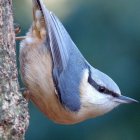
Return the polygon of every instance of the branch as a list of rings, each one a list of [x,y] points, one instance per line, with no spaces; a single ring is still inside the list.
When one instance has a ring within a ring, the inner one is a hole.
[[[28,104],[26,100],[23,98],[22,94],[18,92],[18,84],[17,75],[16,60],[14,46],[15,48],[15,36],[13,26],[12,4],[12,0],[0,0],[0,140],[23,140],[24,138],[25,132],[28,126],[29,120],[28,108]]]

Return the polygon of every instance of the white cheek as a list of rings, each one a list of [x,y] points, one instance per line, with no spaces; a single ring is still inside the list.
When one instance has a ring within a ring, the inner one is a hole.
[[[94,87],[89,84],[87,80],[88,78],[88,72],[89,71],[85,70],[83,78],[81,82],[80,88],[81,94],[81,98],[82,102],[92,104],[104,104],[109,101],[109,100],[108,96],[98,92]]]
[[[109,101],[109,97],[108,96],[101,93],[100,93],[88,83],[84,85],[82,91],[83,92],[82,99],[89,103],[99,105],[104,104]]]

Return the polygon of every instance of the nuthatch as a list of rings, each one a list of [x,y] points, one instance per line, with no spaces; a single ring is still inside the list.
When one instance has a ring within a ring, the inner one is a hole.
[[[30,92],[30,97],[33,102],[40,108],[40,110],[52,120],[58,123],[65,124],[71,124],[79,122],[89,118],[95,117],[101,115],[110,111],[117,106],[123,103],[139,102],[129,97],[122,96],[119,88],[115,82],[108,76],[102,72],[96,69],[90,65],[80,52],[72,40],[62,24],[56,16],[45,7],[41,0],[33,0],[33,23],[30,29],[25,38],[21,43],[20,53],[20,57],[21,73],[23,81]]]

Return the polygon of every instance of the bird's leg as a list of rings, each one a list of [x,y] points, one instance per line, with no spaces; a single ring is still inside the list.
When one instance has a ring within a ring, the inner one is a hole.
[[[28,101],[30,100],[30,95],[31,95],[29,90],[28,89],[24,87],[25,88],[20,88],[19,91],[23,93],[23,97]]]
[[[16,35],[20,33],[21,32],[21,28],[19,24],[15,23],[14,24],[14,31]],[[25,36],[20,36],[15,38],[17,39],[15,40],[21,40],[25,39]]]
[[[16,37],[16,42],[17,40],[21,40],[25,39],[25,36],[18,36],[20,37]]]

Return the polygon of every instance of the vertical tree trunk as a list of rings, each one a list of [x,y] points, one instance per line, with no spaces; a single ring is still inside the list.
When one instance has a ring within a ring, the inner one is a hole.
[[[0,140],[20,140],[24,139],[24,135],[26,130],[28,126],[29,120],[28,109],[28,105],[26,101],[18,91],[17,74],[16,62],[15,51],[14,46],[15,48],[15,36],[13,26],[13,21],[12,4],[12,0],[0,0]]]

